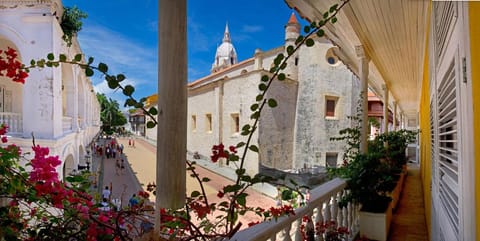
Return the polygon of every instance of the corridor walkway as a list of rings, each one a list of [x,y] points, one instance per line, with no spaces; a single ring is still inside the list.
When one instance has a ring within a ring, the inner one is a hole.
[[[428,235],[426,223],[423,196],[423,192],[420,174],[420,169],[418,164],[408,164],[408,173],[397,209],[394,213],[389,234],[389,241],[428,241]]]

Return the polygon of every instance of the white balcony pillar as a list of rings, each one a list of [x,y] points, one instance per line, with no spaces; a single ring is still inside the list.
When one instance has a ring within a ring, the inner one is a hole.
[[[359,65],[359,77],[361,84],[362,112],[361,115],[361,129],[360,152],[362,153],[367,153],[368,147],[367,143],[368,139],[368,86],[369,64],[370,60],[366,54],[364,50],[363,46],[356,46],[356,52],[360,62]]]
[[[397,129],[397,102],[395,101],[393,101],[393,130],[396,131]]]
[[[158,13],[159,17],[158,26],[158,119],[157,134],[163,138],[157,138],[157,157],[156,180],[157,184],[156,191],[156,211],[155,234],[159,234],[160,230],[160,208],[179,208],[183,206],[185,202],[186,182],[186,165],[187,109],[187,51],[186,26],[187,22],[186,13],[187,0],[159,0]]]
[[[81,69],[77,66],[75,66],[73,72],[74,72],[73,77],[73,102],[72,100],[73,107],[72,124],[72,128],[74,131],[78,131],[79,130],[78,119],[78,115],[79,108],[78,93],[79,95],[78,85],[79,77]]]
[[[383,127],[384,125],[383,133],[388,133],[388,129],[389,121],[388,122],[389,116],[389,90],[387,86],[386,85],[382,85],[382,88],[384,92],[383,105]]]

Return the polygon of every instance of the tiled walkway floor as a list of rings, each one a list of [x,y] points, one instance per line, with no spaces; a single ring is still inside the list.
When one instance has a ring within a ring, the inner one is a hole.
[[[404,184],[404,188],[401,195],[400,201],[395,212],[394,213],[389,235],[389,241],[427,241],[428,239],[427,229],[425,219],[425,214],[423,196],[423,191],[421,183],[419,164],[408,164],[408,174]]]

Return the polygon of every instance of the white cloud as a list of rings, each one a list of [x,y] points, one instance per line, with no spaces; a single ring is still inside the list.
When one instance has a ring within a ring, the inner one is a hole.
[[[122,82],[123,85],[130,84],[137,88],[141,84],[148,85],[146,89],[156,89],[157,83],[157,51],[156,46],[152,47],[146,46],[139,43],[128,37],[121,34],[97,25],[89,25],[80,32],[79,39],[83,51],[87,56],[91,56],[95,58],[94,63],[105,62],[109,68],[109,73],[116,75],[122,73],[128,78]],[[97,76],[91,79],[95,86],[95,92],[104,93],[108,96],[118,94],[113,92],[115,91],[108,88],[106,81],[102,78]],[[150,93],[136,93],[135,96],[142,96]],[[116,91],[121,95],[121,91]],[[124,100],[118,103],[123,103]]]

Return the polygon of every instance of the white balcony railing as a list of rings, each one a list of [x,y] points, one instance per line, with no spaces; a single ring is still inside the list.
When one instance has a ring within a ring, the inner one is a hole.
[[[13,135],[23,133],[23,124],[22,115],[19,113],[4,112],[0,112],[0,124],[4,123],[8,125],[8,134]]]
[[[291,216],[282,217],[275,221],[264,222],[244,230],[240,231],[233,236],[229,241],[264,241],[268,240],[273,241],[277,240],[281,241],[302,240],[302,236],[300,227],[303,216],[308,216],[312,219],[314,223],[320,223],[333,220],[337,223],[338,227],[344,227],[348,228],[349,234],[348,240],[352,240],[358,232],[359,225],[358,222],[358,206],[350,203],[345,207],[341,209],[338,205],[338,200],[343,196],[347,194],[345,180],[336,178],[312,190],[310,197],[310,202],[305,206],[295,210],[295,215]],[[314,240],[324,240],[320,235]]]
[[[64,116],[63,116],[62,120],[63,132],[71,132],[73,129],[73,119],[72,117]]]

